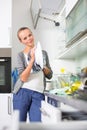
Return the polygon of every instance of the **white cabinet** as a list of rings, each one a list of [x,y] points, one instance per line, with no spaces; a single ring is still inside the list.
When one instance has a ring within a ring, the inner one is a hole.
[[[68,15],[74,7],[75,5],[78,1],[79,0],[71,0],[73,1],[69,0],[66,0],[66,18]]]
[[[3,127],[10,125],[11,121],[12,116],[11,118],[12,114],[12,94],[11,94],[5,93],[7,94],[0,94],[0,129]]]
[[[66,19],[66,45],[64,49],[58,57],[60,59],[67,60],[67,58],[69,62],[71,59],[74,63],[75,69],[76,72],[79,66],[81,69],[87,66],[87,48],[86,50],[87,42],[87,19],[86,21],[87,17],[87,9],[86,4],[87,6],[87,0],[82,0],[84,1],[79,0],[78,3],[76,0],[74,1],[77,2],[76,6],[72,9],[71,9],[69,14],[67,18]],[[70,7],[67,7],[70,3],[69,4],[69,0],[66,1],[66,9]],[[73,3],[71,4],[73,5]],[[74,4],[75,5],[75,2]]]
[[[1,46],[6,47],[10,47],[11,41],[11,15],[12,9],[11,11],[12,7],[12,0],[9,0],[9,2],[6,0],[0,0],[0,47],[3,47]]]
[[[74,60],[78,58],[87,54],[87,48],[86,50],[87,46],[86,48],[87,44],[87,32],[86,34],[73,43],[70,47],[66,48],[64,52],[61,53],[58,57],[58,58],[63,59],[73,59]]]

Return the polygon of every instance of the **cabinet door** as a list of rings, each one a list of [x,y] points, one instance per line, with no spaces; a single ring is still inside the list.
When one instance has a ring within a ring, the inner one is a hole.
[[[10,94],[0,94],[0,129],[2,125],[2,127],[5,126],[10,125],[11,121],[12,109],[12,95]]]
[[[6,47],[10,45],[10,37],[11,31],[10,33],[11,29],[11,14],[12,10],[11,12],[12,7],[11,9],[12,4],[12,0],[9,0],[9,2],[6,0],[0,0],[0,48],[2,46]]]
[[[69,0],[66,0],[66,18],[70,12],[74,7],[78,0],[71,0],[73,1]]]

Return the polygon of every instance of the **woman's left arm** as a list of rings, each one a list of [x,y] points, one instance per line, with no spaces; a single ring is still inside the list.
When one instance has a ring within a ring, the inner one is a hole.
[[[43,51],[43,56],[45,63],[43,69],[44,74],[46,78],[51,79],[53,74],[53,72],[50,65],[48,55],[46,51]]]

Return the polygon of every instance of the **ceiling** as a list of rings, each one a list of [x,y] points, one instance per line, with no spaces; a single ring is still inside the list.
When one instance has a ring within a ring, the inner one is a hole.
[[[65,0],[40,0],[41,2],[41,8],[42,6],[41,13],[42,13],[50,15],[58,15],[61,11],[65,4]]]

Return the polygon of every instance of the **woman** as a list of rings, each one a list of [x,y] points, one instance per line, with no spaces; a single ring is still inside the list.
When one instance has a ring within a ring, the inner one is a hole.
[[[29,121],[32,122],[40,122],[41,120],[41,114],[40,109],[41,105],[41,101],[45,99],[43,92],[44,92],[45,83],[45,77],[49,79],[51,79],[52,75],[52,71],[50,66],[48,56],[46,52],[47,51],[42,51],[44,60],[45,60],[45,66],[42,70],[40,66],[41,65],[36,64],[35,61],[35,50],[34,37],[31,31],[28,27],[23,27],[19,29],[17,33],[18,38],[22,44],[26,45],[25,46],[24,50],[18,53],[17,62],[17,68],[20,80],[21,80],[23,84],[21,88],[17,90],[17,92],[13,94],[13,109],[15,110],[19,110],[20,114],[20,121],[26,121],[27,115],[28,112],[29,114]],[[14,93],[15,91],[16,87],[15,89],[14,87]]]

